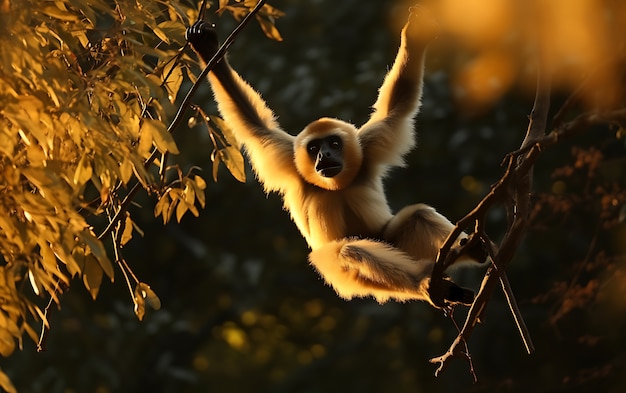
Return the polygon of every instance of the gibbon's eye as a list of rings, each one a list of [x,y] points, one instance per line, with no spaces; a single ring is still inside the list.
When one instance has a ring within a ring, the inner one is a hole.
[[[329,141],[331,148],[336,149],[340,149],[342,146],[343,145],[342,140],[340,137],[336,136],[333,136],[329,138]]]
[[[318,152],[320,147],[319,141],[312,141],[307,145],[307,149],[309,153],[313,154]]]

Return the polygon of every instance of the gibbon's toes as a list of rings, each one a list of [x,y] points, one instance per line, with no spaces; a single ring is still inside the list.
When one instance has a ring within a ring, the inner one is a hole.
[[[489,255],[487,247],[483,239],[479,237],[478,241],[474,241],[472,245],[467,249],[465,253],[468,257],[477,262],[483,264],[489,260]],[[460,245],[462,246],[468,243],[468,238],[460,239]]]
[[[428,291],[431,301],[435,306],[441,308],[447,303],[452,304],[456,304],[471,305],[474,299],[474,293],[472,290],[461,287],[454,283],[449,278],[445,278],[442,280],[433,282],[431,280]]]
[[[448,296],[445,299],[452,303],[457,303],[465,305],[471,305],[474,300],[474,291],[464,288],[452,283],[453,285],[450,287]]]

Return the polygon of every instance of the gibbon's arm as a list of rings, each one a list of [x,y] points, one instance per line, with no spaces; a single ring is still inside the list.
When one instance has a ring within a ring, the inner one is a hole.
[[[292,183],[286,179],[297,177],[297,173],[293,158],[293,144],[295,138],[282,130],[276,121],[274,114],[268,107],[259,94],[235,71],[231,67],[225,57],[213,68],[208,77],[220,112],[226,122],[232,129],[239,142],[243,144],[255,172],[267,191],[281,191],[285,185]],[[217,51],[218,47],[217,35],[213,27],[205,22],[198,22],[187,30],[187,37],[192,47],[202,60],[205,65]]]
[[[380,163],[390,165],[403,165],[403,156],[415,146],[414,132],[414,118],[420,108],[422,92],[425,54],[428,43],[435,38],[438,28],[430,14],[425,8],[417,6],[410,9],[411,13],[408,21],[402,30],[400,47],[393,65],[380,88],[377,100],[373,106],[373,112],[369,120],[359,131],[359,138],[363,146],[365,157],[374,158]]]

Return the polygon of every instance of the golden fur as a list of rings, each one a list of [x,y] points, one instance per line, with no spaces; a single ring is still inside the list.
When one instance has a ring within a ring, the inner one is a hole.
[[[418,299],[430,301],[427,290],[436,253],[452,227],[448,220],[427,205],[412,205],[393,217],[384,193],[382,181],[390,167],[404,165],[404,157],[415,145],[414,118],[418,111],[422,92],[423,64],[427,44],[434,36],[433,22],[419,13],[412,13],[402,32],[400,47],[394,63],[384,80],[369,121],[359,128],[338,119],[322,118],[311,123],[296,137],[281,130],[273,113],[259,95],[223,60],[210,74],[209,78],[220,112],[244,147],[258,178],[267,192],[276,191],[282,195],[285,208],[311,247],[310,262],[342,298],[373,296],[379,301]],[[336,176],[328,178],[315,173],[315,164],[305,149],[310,139],[338,134],[343,142],[343,171]],[[207,61],[202,52],[199,40],[191,45]],[[204,33],[195,29],[194,34]]]

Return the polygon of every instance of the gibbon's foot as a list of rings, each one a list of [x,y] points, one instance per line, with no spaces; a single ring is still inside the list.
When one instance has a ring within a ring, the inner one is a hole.
[[[436,307],[443,307],[445,303],[456,304],[471,305],[474,300],[474,293],[472,290],[465,288],[459,286],[446,277],[444,280],[434,283],[431,281],[428,291],[432,302]]]
[[[489,258],[489,255],[487,247],[483,239],[480,238],[476,241],[465,251],[464,255],[481,264],[487,262]],[[468,238],[460,239],[460,245],[462,246],[468,243]]]
[[[214,24],[203,21],[197,21],[186,30],[185,37],[190,44],[193,50],[199,54],[205,62],[209,61],[217,51],[219,47],[218,39]]]
[[[440,28],[435,18],[429,9],[421,5],[415,5],[409,8],[410,15],[409,16],[407,31],[407,37],[409,45],[426,46],[438,36]]]

